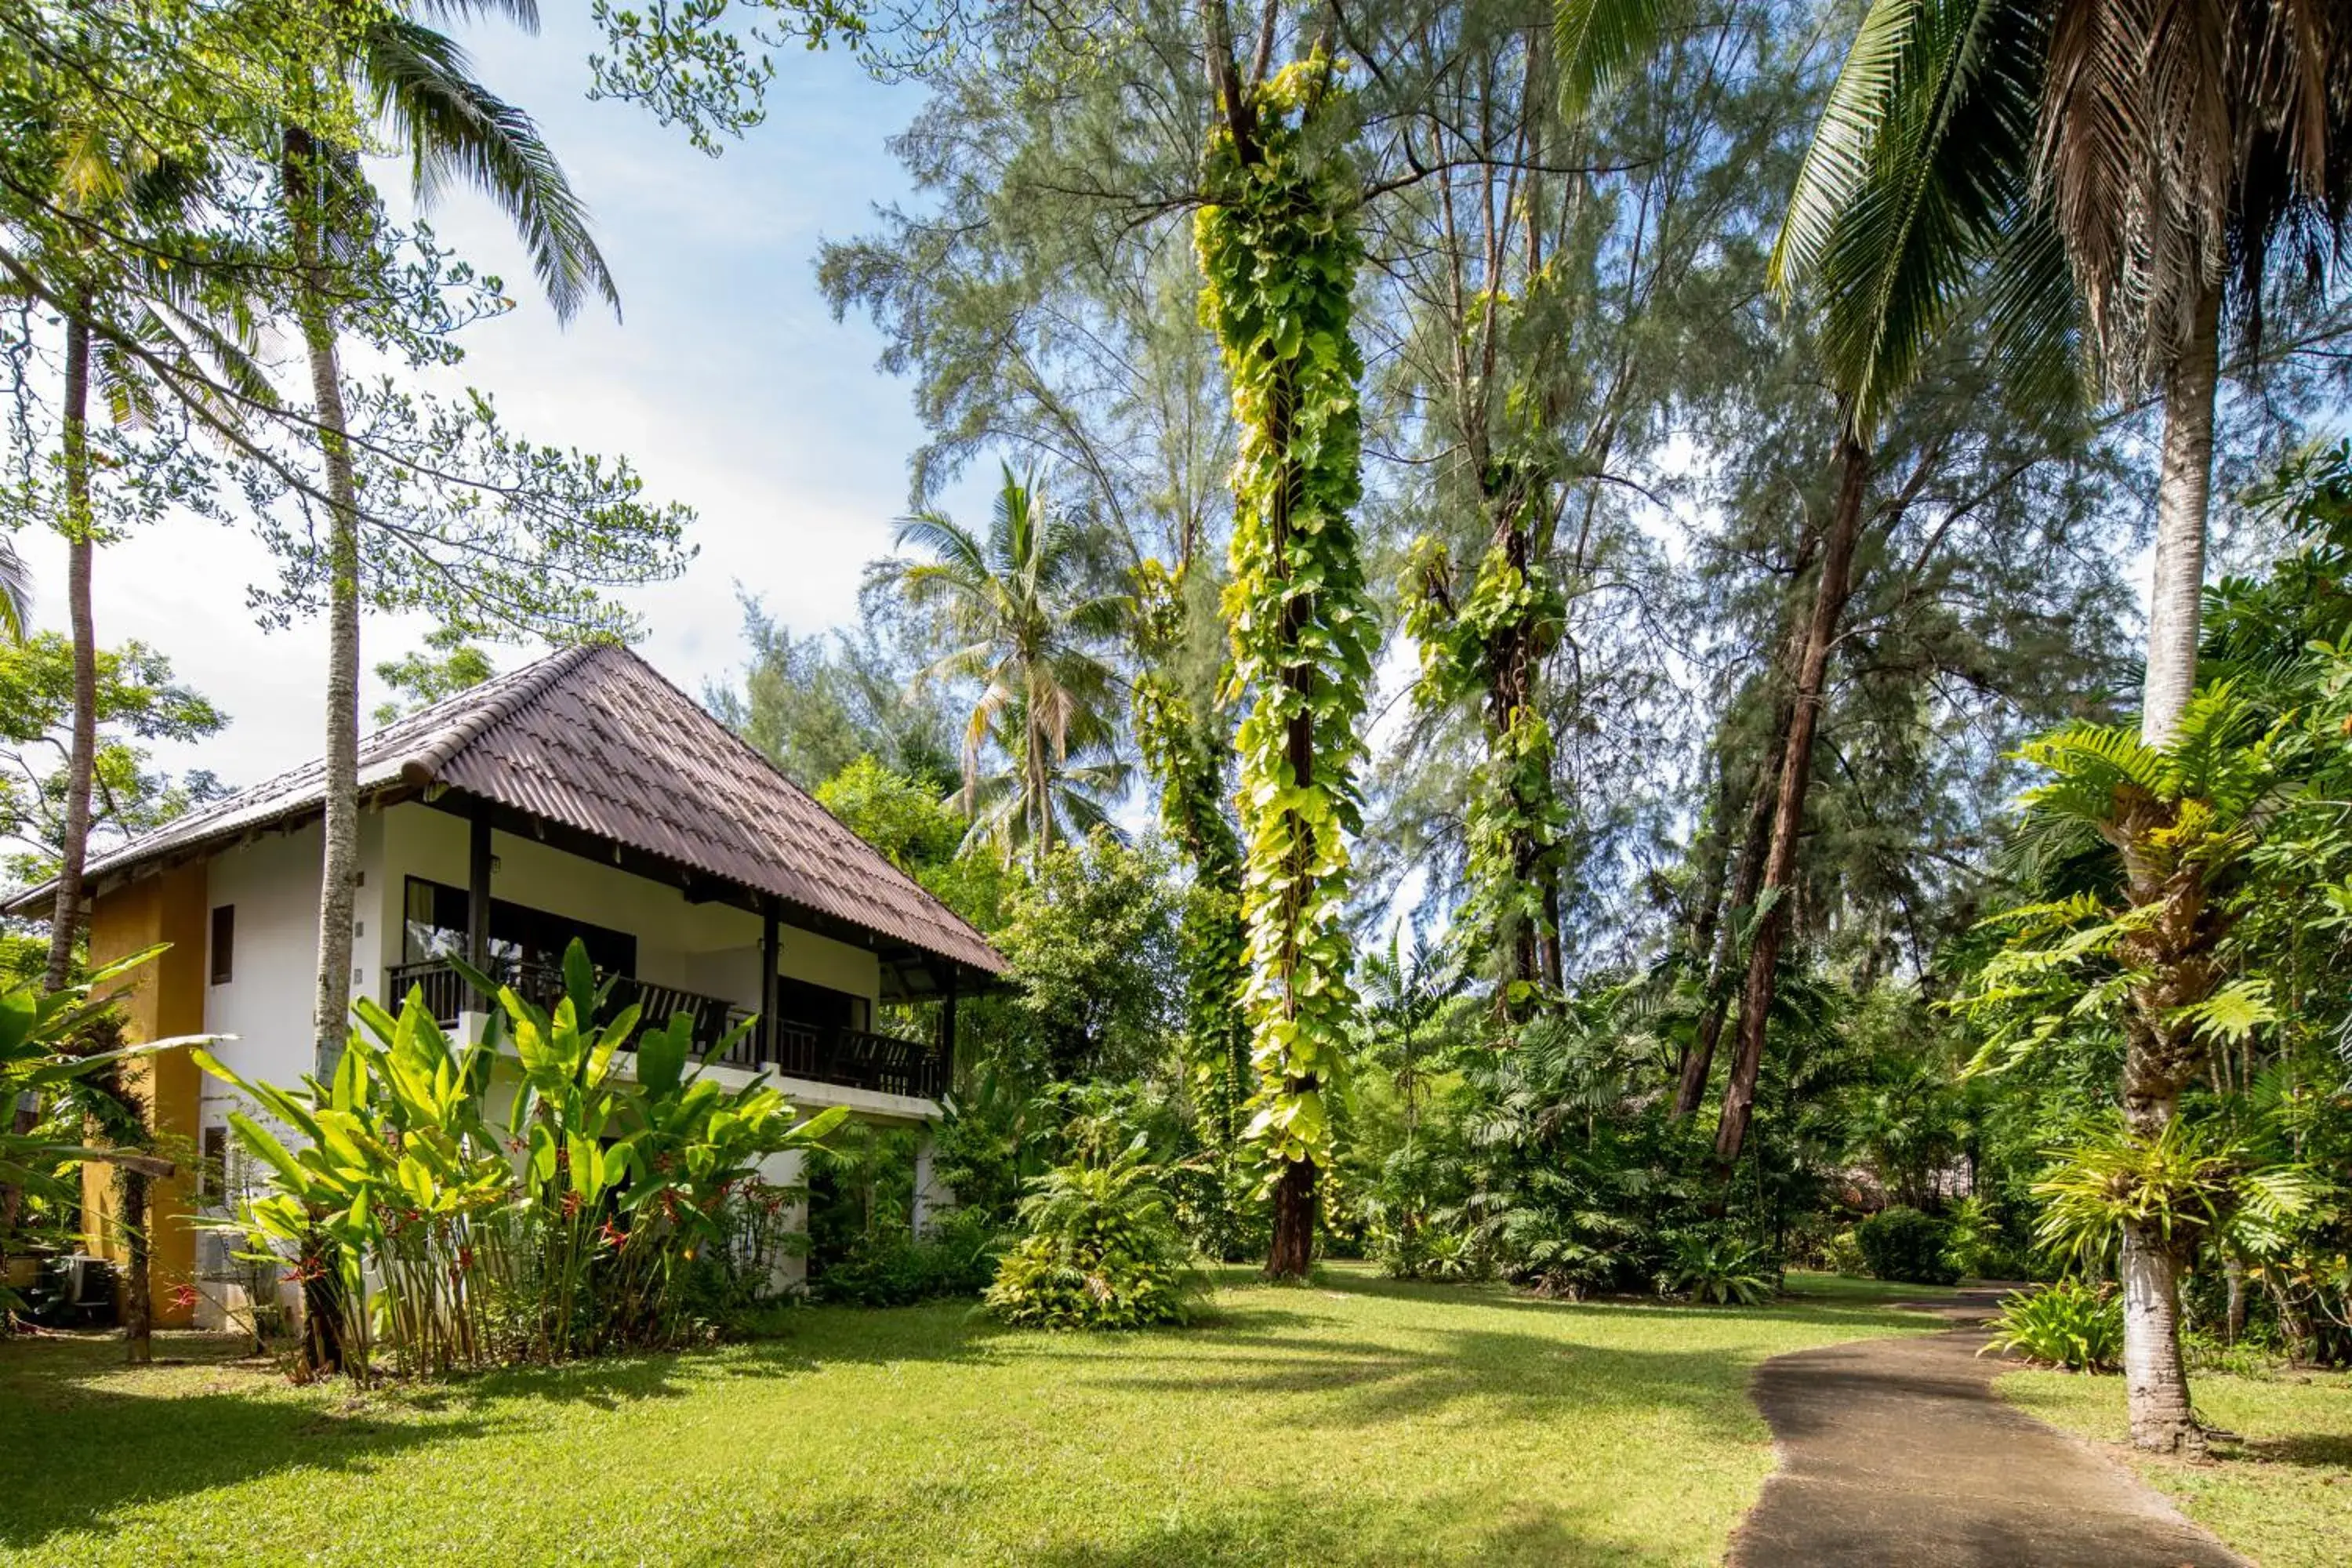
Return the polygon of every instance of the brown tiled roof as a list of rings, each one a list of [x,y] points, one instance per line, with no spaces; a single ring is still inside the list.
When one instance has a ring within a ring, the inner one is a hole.
[[[362,740],[358,773],[362,795],[443,785],[658,858],[678,868],[871,931],[935,957],[997,974],[1004,963],[982,936],[777,771],[764,757],[626,647],[601,646],[566,648],[420,710]],[[246,833],[318,812],[323,794],[323,764],[315,762],[205,807],[93,860],[93,880],[156,860],[212,848]],[[36,887],[8,899],[11,913],[44,913],[45,891]]]

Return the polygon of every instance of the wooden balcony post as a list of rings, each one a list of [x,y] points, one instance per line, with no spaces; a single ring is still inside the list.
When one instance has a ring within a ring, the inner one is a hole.
[[[467,963],[476,970],[487,973],[488,964],[492,863],[492,832],[488,800],[474,800],[469,814],[469,869],[467,940]]]
[[[938,1059],[935,1069],[941,1088],[951,1079],[956,1043],[958,968],[950,964],[941,1003]]]
[[[778,900],[772,895],[763,895],[761,901],[762,927],[759,1036],[759,1058],[763,1061],[777,1061],[780,942]]]

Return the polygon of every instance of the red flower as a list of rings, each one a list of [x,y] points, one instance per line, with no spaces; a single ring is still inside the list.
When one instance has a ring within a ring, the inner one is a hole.
[[[460,1271],[470,1270],[473,1265],[474,1258],[473,1249],[468,1246],[459,1247],[457,1256],[457,1266]]]
[[[566,1191],[561,1203],[561,1210],[564,1218],[576,1217],[583,1206],[583,1198],[577,1191]]]
[[[625,1244],[628,1235],[613,1221],[608,1219],[600,1227],[599,1234],[604,1241],[617,1250]]]
[[[172,1286],[168,1292],[168,1299],[173,1309],[177,1311],[192,1311],[198,1301],[198,1292],[193,1285],[184,1282]]]

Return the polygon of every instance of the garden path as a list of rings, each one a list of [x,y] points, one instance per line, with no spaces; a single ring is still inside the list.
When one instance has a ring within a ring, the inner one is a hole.
[[[1777,1439],[1781,1463],[1732,1542],[1730,1568],[2242,1568],[2251,1566],[2110,1458],[2007,1405],[1990,1388],[2002,1363],[1977,1354],[2000,1291],[1986,1289],[1921,1305],[1958,1325],[1948,1333],[1842,1344],[1775,1357],[1759,1368],[1753,1393]]]

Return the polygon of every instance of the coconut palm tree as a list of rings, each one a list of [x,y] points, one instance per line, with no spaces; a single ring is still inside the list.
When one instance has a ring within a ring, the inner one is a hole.
[[[1892,395],[1916,368],[1916,351],[1979,285],[1989,285],[1994,344],[2020,383],[2054,392],[2074,380],[2066,357],[2078,343],[2108,396],[2158,393],[2163,406],[2156,555],[2142,717],[2143,742],[2160,748],[2175,736],[2194,689],[2216,395],[2225,314],[2256,340],[2273,270],[2317,276],[2341,258],[2352,216],[2352,19],[2325,0],[2237,0],[2200,7],[2120,5],[2098,0],[1874,0],[1822,116],[1773,258],[1777,278],[1818,300],[1830,358],[1882,367],[1884,378],[1844,384],[1863,410]],[[2196,1444],[2177,1342],[2177,1264],[2157,1237],[2126,1232],[2126,1358],[2135,1443],[2169,1451]],[[1675,7],[1671,0],[1560,0],[1562,77],[1573,102],[1645,54]],[[2127,1118],[2143,1137],[2160,1134],[2198,1061],[2137,1047],[2126,1053],[2122,1090]]]
[[[2273,268],[2319,276],[2341,257],[2352,216],[2352,26],[2340,8],[2303,0],[2248,0],[2206,7],[2143,7],[2076,0],[1878,0],[1870,10],[1818,131],[1776,258],[1788,271],[1818,279],[1843,329],[1857,336],[1902,329],[1908,312],[1944,313],[1979,268],[1990,268],[2001,322],[1996,335],[2047,363],[2077,307],[2097,384],[2113,398],[2157,392],[2163,406],[2156,553],[2141,728],[2144,744],[2160,748],[2176,736],[2194,689],[2214,422],[2225,315],[2256,341]],[[2197,1444],[2177,1342],[2177,1260],[2159,1236],[2126,1229],[2126,1363],[2136,1444],[2169,1452]],[[2159,1136],[2200,1062],[2136,1031],[2122,1075],[2126,1118],[2141,1137]],[[1889,164],[1920,171],[1892,192],[1856,174]]]
[[[297,115],[279,128],[279,192],[293,250],[294,309],[307,353],[329,524],[329,664],[320,925],[313,1032],[322,1058],[335,1047],[347,1015],[357,853],[357,775],[361,515],[340,366],[335,295],[337,258],[372,200],[354,148],[326,143]],[[530,120],[473,79],[466,54],[454,41],[395,9],[385,9],[362,26],[352,51],[324,68],[342,81],[315,79],[291,83],[290,101],[328,103],[341,89],[354,89],[374,121],[408,156],[415,195],[427,205],[451,184],[469,185],[504,209],[530,252],[536,274],[560,319],[569,320],[593,293],[617,310],[617,293],[591,233],[583,207]],[[535,32],[535,0],[459,0],[436,11],[501,16]]]
[[[893,564],[892,576],[912,604],[937,612],[944,637],[959,645],[923,671],[921,679],[973,681],[980,689],[965,726],[961,802],[976,835],[997,845],[1008,862],[1019,847],[1038,857],[1055,841],[1103,820],[1108,797],[1125,786],[1126,766],[1112,755],[1118,678],[1095,650],[1124,623],[1125,596],[1099,591],[1104,540],[1055,511],[1006,464],[985,541],[942,514],[929,511],[904,519],[896,540],[900,548],[919,550],[928,559]],[[1006,773],[991,782],[983,773],[982,752],[992,740],[1012,763]]]

